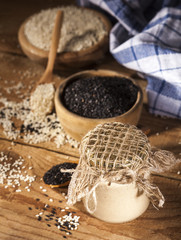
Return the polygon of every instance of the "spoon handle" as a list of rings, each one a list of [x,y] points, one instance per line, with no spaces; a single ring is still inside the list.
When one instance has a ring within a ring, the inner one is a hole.
[[[53,70],[55,60],[60,37],[60,31],[62,26],[63,18],[63,13],[60,9],[59,11],[58,9],[55,21],[55,23],[52,34],[51,44],[48,58],[48,62],[46,70],[52,72]]]
[[[51,42],[50,49],[48,57],[48,62],[44,73],[33,89],[32,92],[34,92],[34,91],[38,85],[47,83],[51,83],[52,82],[53,72],[54,65],[57,52],[58,44],[59,44],[60,34],[61,29],[63,20],[63,12],[60,10],[58,10],[57,13],[54,26],[52,33],[52,37]]]

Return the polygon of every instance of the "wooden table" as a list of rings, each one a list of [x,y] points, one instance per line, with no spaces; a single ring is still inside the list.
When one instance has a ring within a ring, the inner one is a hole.
[[[150,204],[148,209],[142,216],[135,220],[127,223],[119,224],[112,224],[103,222],[87,214],[81,202],[68,209],[66,209],[66,188],[59,188],[55,190],[48,187],[42,182],[42,177],[45,172],[54,165],[60,163],[67,161],[78,161],[79,156],[78,149],[74,148],[67,144],[57,149],[53,142],[48,142],[36,144],[30,144],[26,143],[21,140],[11,140],[4,134],[2,126],[0,128],[0,152],[12,157],[11,164],[21,156],[24,160],[25,169],[32,176],[36,175],[36,179],[27,189],[25,184],[21,186],[22,191],[17,193],[13,187],[6,187],[0,183],[0,240],[30,239],[28,240],[61,239],[65,238],[69,239],[116,240],[144,240],[148,239],[153,240],[181,240],[181,164],[176,166],[171,172],[160,174],[154,174],[152,177],[153,181],[158,185],[166,200],[163,209],[157,210]],[[7,97],[8,100],[18,101],[22,101],[21,96],[27,96],[29,89],[28,87],[38,80],[44,71],[43,67],[27,59],[22,52],[18,44],[17,33],[19,27],[21,23],[26,17],[43,8],[51,7],[59,5],[65,2],[60,0],[32,1],[0,1],[0,97]],[[144,79],[140,79],[133,71],[126,69],[121,66],[108,54],[103,61],[99,63],[96,67],[119,71],[127,75],[135,78],[140,84],[144,93],[144,104],[139,126],[142,129],[150,129],[149,138],[151,145],[163,149],[169,150],[173,152],[177,158],[181,157],[181,121],[174,119],[161,118],[149,114],[145,89],[147,83]],[[56,226],[55,218],[65,215],[66,211],[75,212],[74,215],[80,216],[78,229],[69,231],[71,235],[59,230]],[[79,70],[59,69],[54,79],[57,84],[73,72]],[[23,82],[23,87],[18,95],[13,91],[9,95],[5,89],[10,84],[15,85],[19,82]],[[52,220],[47,221],[45,216],[50,214],[53,209],[54,215]],[[27,71],[35,73],[28,76]],[[66,1],[67,5],[74,1]],[[65,212],[60,210],[65,208]],[[48,209],[46,203],[50,206]]]

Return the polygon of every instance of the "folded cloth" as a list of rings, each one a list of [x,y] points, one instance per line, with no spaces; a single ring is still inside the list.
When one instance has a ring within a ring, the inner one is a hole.
[[[181,1],[177,0],[102,0],[78,0],[78,5],[89,7],[98,7],[108,13],[110,16],[115,18],[116,22],[110,32],[110,52],[118,62],[126,67],[137,71],[143,74],[148,81],[147,90],[149,109],[150,113],[158,115],[181,119]]]

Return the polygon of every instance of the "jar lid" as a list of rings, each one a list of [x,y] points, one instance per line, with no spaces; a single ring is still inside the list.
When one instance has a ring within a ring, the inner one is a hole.
[[[114,122],[110,123],[100,124],[88,133],[82,140],[80,150],[81,160],[86,162],[90,167],[94,169],[103,170],[106,172],[118,170],[123,169],[131,169],[134,171],[136,171],[144,166],[149,165],[149,156],[151,151],[151,147],[149,143],[146,135],[139,129],[133,125],[123,124],[119,122]]]

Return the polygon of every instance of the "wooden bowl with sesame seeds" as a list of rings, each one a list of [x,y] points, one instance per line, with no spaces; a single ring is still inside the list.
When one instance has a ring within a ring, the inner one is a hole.
[[[92,9],[85,8],[81,7],[73,7],[77,9],[81,9],[82,13],[86,11],[96,18],[102,24],[104,32],[98,40],[94,40],[98,37],[96,35],[90,46],[82,47],[79,46],[80,50],[72,50],[70,51],[66,49],[66,44],[62,43],[62,45],[64,44],[65,48],[61,50],[58,48],[56,60],[55,67],[56,68],[64,66],[75,68],[79,68],[95,63],[104,57],[106,52],[108,51],[109,45],[109,33],[111,28],[111,24],[109,20],[106,16],[99,12]],[[44,50],[42,46],[38,47],[29,40],[26,32],[27,24],[30,23],[34,15],[24,21],[20,27],[18,33],[18,37],[19,43],[24,54],[28,56],[32,60],[43,64],[43,66],[47,62],[49,50]],[[60,43],[62,40],[63,43],[65,35],[64,25],[66,21],[66,12],[65,10],[64,15],[63,26],[62,24]],[[81,36],[76,36],[70,40],[67,44],[76,44],[77,39],[84,39],[84,34]],[[92,30],[87,30],[85,36],[89,34],[89,31],[92,35],[96,33],[92,32],[94,27],[93,25]],[[29,30],[32,31],[32,28]],[[47,27],[48,29],[48,24]]]
[[[117,72],[106,70],[89,70],[87,71],[83,71],[75,74],[69,77],[62,82],[57,89],[55,95],[55,106],[56,112],[60,122],[67,134],[77,141],[81,141],[82,137],[89,131],[97,126],[98,124],[102,124],[108,122],[119,122],[137,125],[140,117],[143,103],[143,97],[142,90],[134,80],[123,75]],[[107,76],[112,77],[117,77],[127,79],[131,81],[138,89],[136,100],[133,106],[126,112],[120,115],[114,117],[104,118],[95,118],[83,117],[79,115],[74,113],[67,109],[64,104],[62,98],[65,88],[71,83],[81,78],[92,77],[96,77],[94,76],[103,77]]]

